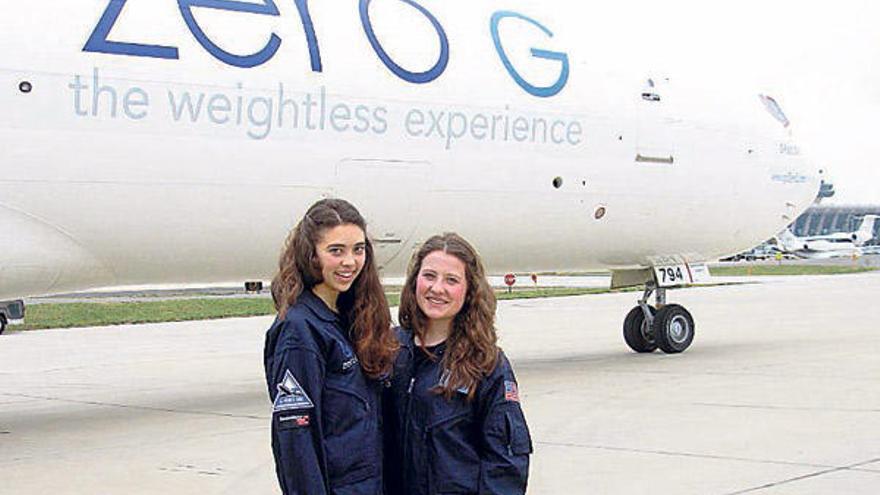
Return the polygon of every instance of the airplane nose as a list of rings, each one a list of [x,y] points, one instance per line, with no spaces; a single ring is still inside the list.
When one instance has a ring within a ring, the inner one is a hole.
[[[829,183],[825,186],[825,170],[807,155],[803,153],[801,146],[790,138],[786,142],[780,143],[780,150],[785,158],[786,165],[797,178],[796,183],[801,184],[798,201],[795,202],[804,209],[823,196],[823,186],[826,194],[833,195],[833,185]]]
[[[770,95],[758,94],[765,114],[761,121],[762,130],[774,143],[773,158],[771,162],[771,180],[777,184],[783,193],[787,210],[782,218],[791,222],[815,201],[820,193],[824,170],[803,153],[800,145],[793,134],[795,125],[789,119],[776,99]],[[773,120],[766,119],[768,114]]]

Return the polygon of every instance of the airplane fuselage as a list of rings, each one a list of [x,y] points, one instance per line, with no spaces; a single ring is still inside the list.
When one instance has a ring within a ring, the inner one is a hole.
[[[385,274],[402,274],[412,249],[429,234],[456,230],[477,245],[491,271],[645,267],[667,257],[702,262],[753,246],[794,220],[815,196],[820,180],[783,127],[768,114],[755,92],[699,94],[660,77],[647,84],[650,74],[610,75],[591,64],[590,51],[579,45],[576,24],[543,3],[521,3],[515,12],[486,3],[388,1],[242,4],[221,1],[212,9],[193,2],[54,2],[0,5],[5,49],[0,74],[0,268],[0,299],[111,285],[270,279],[285,235],[312,202],[327,195],[348,198],[365,214]]]

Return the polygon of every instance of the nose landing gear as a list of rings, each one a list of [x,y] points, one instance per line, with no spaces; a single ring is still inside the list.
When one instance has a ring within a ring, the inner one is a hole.
[[[693,317],[683,306],[676,304],[666,304],[666,288],[656,286],[655,282],[647,282],[643,297],[638,301],[638,305],[629,312],[624,321],[623,330],[624,339],[629,347],[636,352],[643,353],[648,353],[660,348],[663,352],[672,354],[684,352],[693,342],[695,327]],[[648,301],[652,293],[655,293],[655,306],[648,305]]]

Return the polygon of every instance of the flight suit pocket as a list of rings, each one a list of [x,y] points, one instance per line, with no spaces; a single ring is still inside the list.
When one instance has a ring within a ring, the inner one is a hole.
[[[478,453],[474,448],[476,440],[472,416],[469,410],[456,412],[435,422],[426,429],[426,434],[429,445],[429,456],[431,493],[446,494],[469,494],[477,492],[479,478],[480,458]]]
[[[378,471],[377,454],[374,442],[378,435],[378,419],[371,414],[368,401],[353,391],[328,384],[325,388],[323,398],[323,424],[326,445],[328,477],[332,486],[343,486],[377,475]]]
[[[323,394],[324,430],[326,436],[334,436],[343,435],[357,429],[359,424],[369,420],[370,408],[368,401],[359,394],[346,388],[327,384]]]
[[[517,455],[532,454],[533,448],[531,438],[521,410],[517,408],[505,412],[505,418],[507,433],[507,443],[509,451],[513,455]]]

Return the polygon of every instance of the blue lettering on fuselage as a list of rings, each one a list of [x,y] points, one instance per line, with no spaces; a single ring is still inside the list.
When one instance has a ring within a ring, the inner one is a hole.
[[[107,37],[118,19],[127,0],[110,0],[109,4],[99,21],[96,27],[84,46],[82,51],[122,55],[168,59],[179,59],[178,48],[173,47],[109,41]]]
[[[498,27],[501,20],[507,18],[516,18],[527,22],[537,27],[549,37],[553,37],[552,32],[535,20],[518,13],[509,11],[500,11],[493,14],[490,23],[490,29],[496,50],[509,74],[519,86],[532,95],[540,97],[550,97],[559,93],[566,85],[569,75],[569,62],[567,54],[540,49],[532,48],[531,53],[534,57],[558,61],[562,63],[560,74],[556,82],[549,86],[543,87],[535,86],[526,81],[516,70],[503,48],[498,31]]]
[[[418,73],[408,71],[394,62],[384,49],[375,35],[369,15],[369,6],[372,0],[360,0],[360,15],[364,30],[371,45],[382,62],[396,75],[406,81],[419,84],[430,82],[438,78],[445,71],[449,57],[449,43],[445,31],[436,18],[422,6],[411,0],[401,0],[405,3],[413,7],[427,17],[438,34],[441,48],[439,58],[433,67],[427,71]]]
[[[192,7],[199,7],[263,15],[276,16],[281,15],[273,0],[264,0],[264,4],[245,3],[232,0],[178,0],[178,5],[182,16],[187,26],[201,46],[217,59],[232,66],[243,68],[250,68],[264,64],[274,56],[281,44],[281,38],[274,32],[265,46],[258,52],[248,55],[236,55],[222,49],[207,36],[193,16]]]
[[[208,36],[195,19],[192,8],[204,8],[278,17],[280,13],[275,0],[264,0],[260,3],[231,0],[176,0],[185,24],[200,45],[211,55],[225,64],[241,68],[253,68],[269,62],[277,54],[283,39],[275,33],[271,33],[267,42],[259,51],[249,54],[235,54],[223,49]],[[437,62],[425,72],[412,72],[398,65],[385,50],[374,31],[370,15],[371,0],[359,0],[359,11],[363,30],[376,55],[391,72],[404,81],[417,84],[428,83],[437,79],[445,72],[450,56],[450,43],[445,30],[439,20],[423,6],[413,0],[399,0],[427,17],[436,33],[441,47]],[[507,18],[520,19],[538,28],[548,37],[553,37],[553,33],[538,21],[519,13],[510,11],[498,11],[491,16],[490,30],[496,51],[507,72],[520,87],[533,96],[545,98],[558,94],[566,85],[569,77],[569,61],[567,53],[531,48],[531,54],[535,58],[557,61],[561,64],[559,75],[555,83],[549,86],[537,86],[526,81],[514,67],[502,45],[498,27],[501,20]],[[111,0],[84,46],[82,51],[118,55],[177,60],[179,55],[178,47],[114,41],[107,39],[120,16],[127,0]],[[297,8],[304,32],[309,54],[311,71],[322,72],[323,66],[317,35],[311,17],[307,0],[292,0]]]

